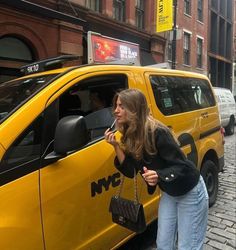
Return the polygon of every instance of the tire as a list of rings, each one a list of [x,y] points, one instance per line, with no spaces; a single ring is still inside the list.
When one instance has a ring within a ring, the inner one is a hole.
[[[218,190],[218,182],[219,184],[218,177],[218,171],[217,167],[214,162],[210,160],[206,160],[203,164],[201,170],[201,174],[205,182],[209,197],[209,207],[211,207],[216,201]]]
[[[226,135],[233,135],[234,133],[235,126],[234,125],[234,119],[231,115],[229,123],[227,126],[226,128],[225,126],[225,131]]]

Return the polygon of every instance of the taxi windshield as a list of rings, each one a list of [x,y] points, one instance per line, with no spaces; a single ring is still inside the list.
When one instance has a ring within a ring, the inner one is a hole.
[[[38,90],[46,86],[49,82],[51,80],[57,75],[55,74],[50,74],[52,75],[36,76],[22,79],[14,80],[0,84],[0,124],[4,119],[5,117],[15,109],[23,104],[34,95],[38,92]]]

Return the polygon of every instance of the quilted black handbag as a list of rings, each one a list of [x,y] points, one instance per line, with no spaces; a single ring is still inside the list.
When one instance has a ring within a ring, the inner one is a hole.
[[[119,190],[118,189],[118,194],[112,197],[110,203],[109,210],[112,214],[112,220],[113,222],[130,230],[137,233],[142,233],[146,228],[146,224],[143,206],[138,200],[137,191],[137,179],[136,174],[135,172],[134,179],[134,184],[135,200],[130,200],[120,197],[120,196],[124,181],[124,176],[122,176],[122,177]]]

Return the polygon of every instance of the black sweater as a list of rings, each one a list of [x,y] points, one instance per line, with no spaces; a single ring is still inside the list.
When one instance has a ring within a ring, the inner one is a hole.
[[[152,156],[144,154],[144,159],[139,161],[135,159],[130,155],[125,154],[125,158],[122,164],[120,164],[116,156],[115,161],[115,165],[118,170],[127,177],[132,178],[134,177],[134,167],[137,172],[143,173],[143,168],[145,165],[148,169],[155,170],[159,176],[158,183],[161,190],[167,193],[172,196],[177,196],[184,195],[194,187],[198,182],[200,174],[196,167],[192,162],[187,159],[177,143],[170,132],[166,129],[162,128],[158,128],[155,133],[156,139],[157,154]],[[154,192],[155,188],[148,185],[148,191],[150,194]]]

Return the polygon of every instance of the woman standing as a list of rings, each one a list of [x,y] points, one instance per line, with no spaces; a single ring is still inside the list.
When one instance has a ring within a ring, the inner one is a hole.
[[[171,250],[175,249],[175,241],[177,233],[178,235],[178,250],[198,250],[203,249],[204,240],[207,227],[208,203],[208,194],[202,177],[194,164],[186,158],[175,139],[167,127],[152,117],[149,110],[146,99],[143,93],[136,89],[128,89],[120,92],[114,97],[114,112],[116,119],[116,126],[118,130],[122,135],[120,143],[117,141],[114,134],[110,129],[106,130],[105,135],[106,141],[112,145],[116,153],[115,164],[116,168],[126,176],[130,178],[134,178],[134,168],[141,173],[148,186],[148,190],[149,194],[154,193],[157,184],[163,192],[161,198],[158,211],[158,222],[157,245],[157,250]]]

